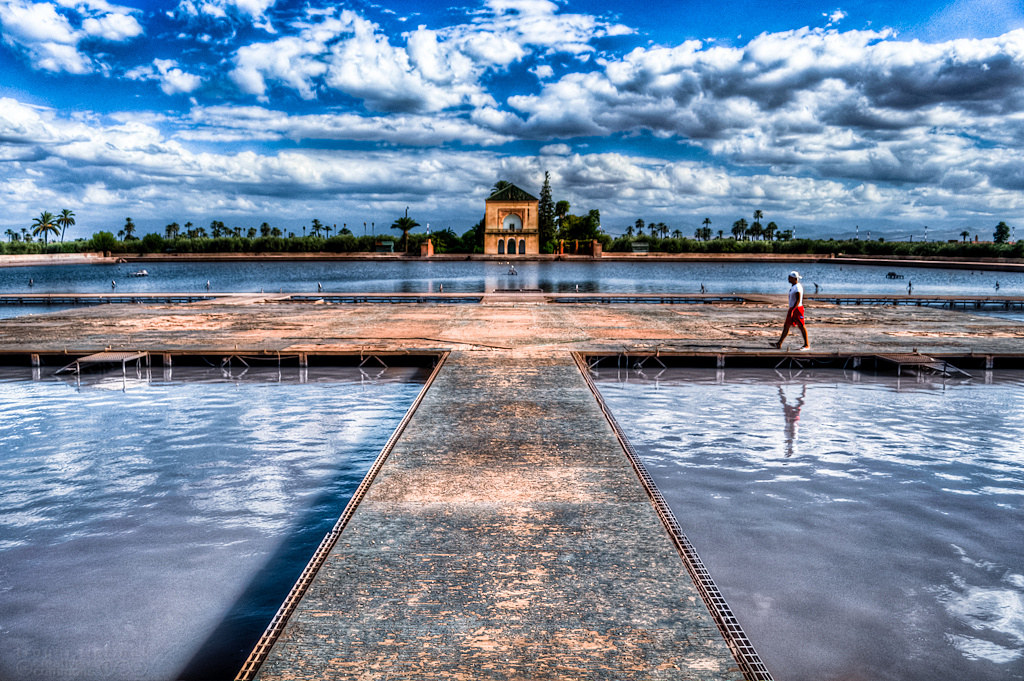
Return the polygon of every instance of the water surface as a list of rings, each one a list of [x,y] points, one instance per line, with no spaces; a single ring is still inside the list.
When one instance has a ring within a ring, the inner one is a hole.
[[[800,269],[809,293],[817,282],[822,293],[853,293],[887,295],[905,293],[910,282],[915,293],[942,295],[1024,295],[1024,273],[937,269],[896,268],[906,279],[893,281],[884,276],[893,268],[832,263],[800,264],[773,263],[627,262],[516,262],[517,276],[508,276],[508,264],[479,261],[332,261],[310,262],[278,261],[248,261],[244,262],[218,262],[144,263],[149,277],[132,278],[127,275],[140,268],[139,264],[102,265],[90,264],[0,268],[0,293],[110,293],[113,280],[119,293],[165,292],[205,293],[208,281],[213,292],[316,292],[320,283],[327,292],[420,293],[437,292],[443,284],[445,292],[482,292],[500,288],[540,288],[547,292],[590,292],[613,293],[696,293],[702,285],[710,293],[783,293],[789,288],[785,277],[792,268]]]
[[[23,370],[0,369],[0,637],[0,678],[6,681],[80,679],[129,681],[232,678],[418,391],[425,376],[421,370],[296,369],[219,371],[175,367],[169,381],[159,369],[150,377],[134,372],[84,376],[81,386],[55,379],[25,380]]]
[[[889,378],[827,370],[782,372],[733,370],[673,370],[657,373],[599,371],[599,387],[766,664],[778,681],[919,680],[951,679],[1000,680],[1024,678],[1024,443],[1024,377],[998,373],[966,382]]]

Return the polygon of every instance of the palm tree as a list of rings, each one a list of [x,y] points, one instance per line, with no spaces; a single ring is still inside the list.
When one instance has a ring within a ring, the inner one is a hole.
[[[5,232],[5,235],[8,236],[9,242],[13,242],[16,235],[16,233],[12,230],[8,228]]]
[[[966,230],[965,230],[960,233],[960,235],[963,239],[963,243],[966,243],[966,239],[970,236],[970,232]]]
[[[676,239],[678,239],[682,238],[683,234],[680,229],[675,229],[672,233],[672,237]]]
[[[49,233],[59,234],[60,231],[56,224],[54,216],[48,212],[43,212],[39,217],[34,219],[32,225],[32,235],[35,236],[42,234],[45,246],[47,242]]]
[[[311,225],[310,231],[312,236],[319,237],[323,228],[322,223],[317,219],[313,219]]]
[[[494,184],[492,192],[492,196],[497,193],[513,185],[511,183],[504,180],[499,180]]]
[[[710,218],[706,216],[702,223],[705,229],[709,230],[712,222]]]
[[[75,225],[75,215],[70,209],[63,209],[59,217],[56,219],[56,223],[61,229],[60,235],[62,244],[64,240],[64,235],[67,227]]]
[[[557,202],[555,206],[555,215],[560,231],[562,228],[562,224],[571,207],[568,201],[563,200]]]
[[[777,224],[773,222],[769,222],[764,229],[767,240],[772,241],[778,228]]]
[[[130,240],[134,238],[134,234],[136,227],[130,217],[127,217],[125,225],[123,230],[125,235],[125,240]]]
[[[760,220],[763,218],[763,211],[758,209],[753,212],[753,221],[750,228],[750,234],[753,240],[760,237],[764,234]]]
[[[745,236],[747,229],[748,224],[745,219],[741,219],[734,222],[731,231],[735,239],[741,239]]]
[[[406,214],[406,216],[398,218],[391,226],[392,229],[398,229],[402,231],[405,243],[404,250],[407,251],[408,241],[408,232],[413,228],[420,225]]]

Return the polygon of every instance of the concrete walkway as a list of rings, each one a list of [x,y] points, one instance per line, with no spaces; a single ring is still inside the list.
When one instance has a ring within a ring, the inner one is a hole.
[[[570,356],[523,359],[476,353],[453,353],[259,670],[258,679],[743,679],[736,663],[704,605],[632,467]]]

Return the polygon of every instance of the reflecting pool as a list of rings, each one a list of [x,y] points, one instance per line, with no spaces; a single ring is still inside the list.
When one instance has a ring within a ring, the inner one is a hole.
[[[0,293],[107,293],[115,281],[117,293],[173,292],[180,293],[206,293],[207,281],[214,292],[317,292],[319,283],[328,292],[417,293],[439,292],[476,293],[502,288],[539,288],[547,292],[590,292],[613,293],[697,293],[703,285],[709,293],[786,293],[788,271],[799,269],[809,293],[817,283],[822,293],[905,294],[910,283],[915,293],[941,295],[1024,295],[1024,273],[922,268],[895,268],[905,279],[886,279],[893,267],[857,266],[835,262],[815,263],[606,261],[516,262],[517,275],[510,277],[508,263],[476,261],[407,261],[390,262],[370,261],[312,261],[176,262],[144,263],[149,276],[133,278],[128,275],[141,267],[136,263],[113,265],[58,265],[0,268]]]
[[[1024,679],[1024,431],[1024,377],[1013,372],[980,374],[970,381],[864,375],[824,369],[799,371],[674,369],[660,372],[599,371],[597,384],[767,666],[778,681]]]
[[[0,367],[0,639],[0,679],[7,681],[77,679],[147,680],[232,678],[420,389],[426,374],[418,369],[361,370],[342,368],[219,370],[175,367],[171,378],[156,369],[150,377],[134,371],[84,375],[80,386],[57,379],[27,380],[24,371]]]

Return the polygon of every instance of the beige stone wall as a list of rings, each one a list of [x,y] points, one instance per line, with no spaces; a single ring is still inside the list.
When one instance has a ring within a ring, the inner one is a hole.
[[[498,242],[502,241],[505,246],[502,253],[508,255],[507,244],[509,239],[514,238],[516,242],[516,254],[519,254],[518,244],[520,240],[525,241],[525,255],[539,255],[538,201],[487,201],[485,217],[484,252],[491,255],[499,254]],[[523,230],[508,230],[502,229],[505,218],[512,214],[517,215],[523,224]]]

